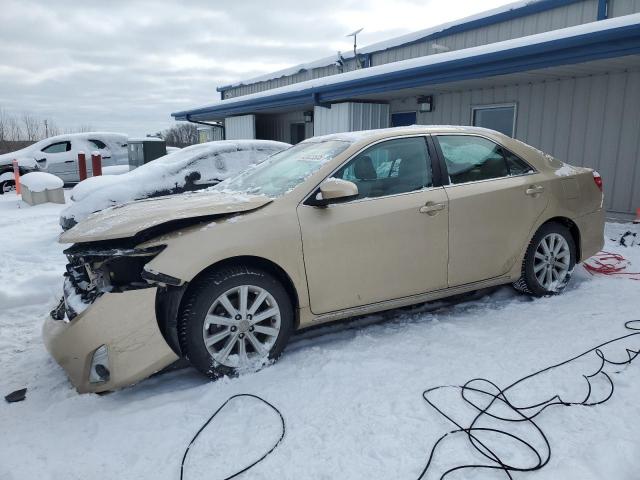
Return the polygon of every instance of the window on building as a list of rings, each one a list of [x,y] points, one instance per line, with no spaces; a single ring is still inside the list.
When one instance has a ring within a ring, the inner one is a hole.
[[[417,124],[417,116],[416,112],[402,112],[398,113],[391,113],[391,126],[394,127],[409,126]]]
[[[414,191],[432,186],[432,177],[431,162],[424,137],[412,137],[386,141],[375,145],[359,154],[337,172],[333,177],[351,181],[358,186],[359,193],[358,198],[372,198]]]
[[[516,104],[507,104],[503,105],[492,105],[472,107],[472,125],[495,130],[511,137],[514,137],[515,133],[516,109]]]
[[[72,150],[71,149],[71,143],[69,142],[57,142],[59,143],[54,143],[42,149],[41,151],[47,153],[61,153]]]
[[[475,136],[457,135],[448,136],[444,135],[436,137],[443,153],[451,184],[458,184],[485,180],[529,173],[532,169],[528,164],[512,153],[507,151],[502,147],[487,139]]]

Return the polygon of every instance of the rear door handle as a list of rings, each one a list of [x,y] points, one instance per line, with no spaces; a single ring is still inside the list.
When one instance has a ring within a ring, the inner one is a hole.
[[[431,216],[435,215],[440,211],[444,210],[446,208],[446,204],[442,203],[427,202],[427,204],[426,204],[419,209],[419,212],[427,214]]]
[[[73,163],[76,161],[72,160],[68,160],[68,161],[63,162],[65,163]]]
[[[531,196],[535,196],[543,192],[545,188],[541,185],[531,185],[525,190],[525,194]]]

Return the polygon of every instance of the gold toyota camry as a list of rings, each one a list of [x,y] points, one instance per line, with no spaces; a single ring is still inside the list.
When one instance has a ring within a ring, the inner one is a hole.
[[[604,212],[601,177],[591,169],[570,166],[525,144],[494,131],[470,127],[415,126],[312,138],[273,156],[257,166],[206,191],[133,202],[93,214],[62,235],[60,241],[69,244],[63,299],[44,324],[44,343],[80,392],[100,392],[133,384],[184,357],[198,370],[213,378],[255,370],[279,357],[293,331],[320,323],[424,302],[507,283],[528,295],[542,296],[560,293],[568,283],[575,265],[603,247]]]

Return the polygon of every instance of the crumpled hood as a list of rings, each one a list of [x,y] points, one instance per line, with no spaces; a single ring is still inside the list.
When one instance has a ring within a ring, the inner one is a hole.
[[[110,208],[93,214],[62,234],[59,239],[60,243],[81,243],[132,237],[142,232],[167,223],[251,211],[270,203],[271,199],[265,196],[259,196],[230,193],[203,191],[136,201]]]

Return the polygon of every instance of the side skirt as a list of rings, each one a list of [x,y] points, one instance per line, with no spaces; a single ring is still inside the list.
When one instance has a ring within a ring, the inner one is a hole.
[[[376,303],[347,309],[314,316],[311,322],[301,327],[352,317],[370,314],[382,311],[394,309],[427,302],[436,300],[477,290],[511,283],[512,279],[506,275],[485,280],[448,288],[426,293]]]

